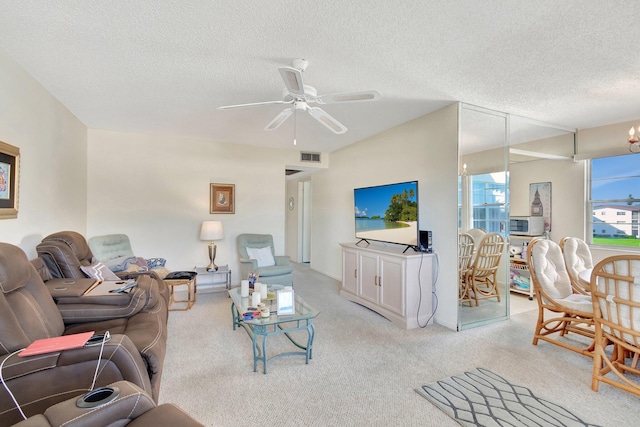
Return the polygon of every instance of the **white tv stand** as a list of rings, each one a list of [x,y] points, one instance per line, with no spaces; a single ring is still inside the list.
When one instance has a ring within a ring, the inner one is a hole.
[[[342,243],[343,266],[341,296],[375,311],[403,329],[410,329],[426,325],[427,321],[432,322],[432,302],[433,254],[410,251],[403,253],[405,246],[373,242],[367,247],[358,246],[354,243]]]

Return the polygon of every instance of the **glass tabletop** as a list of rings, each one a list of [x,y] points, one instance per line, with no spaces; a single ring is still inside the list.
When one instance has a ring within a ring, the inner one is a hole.
[[[263,299],[261,302],[268,306],[271,312],[270,316],[265,318],[261,317],[248,320],[243,320],[244,323],[256,325],[267,325],[293,321],[313,319],[320,313],[294,292],[295,304],[295,314],[281,315],[274,313],[276,309],[276,298]],[[229,290],[228,292],[236,308],[241,314],[248,311],[251,303],[251,295],[248,297],[242,297],[240,293],[242,288],[237,287]],[[275,293],[275,285],[273,290],[269,287],[269,293]]]

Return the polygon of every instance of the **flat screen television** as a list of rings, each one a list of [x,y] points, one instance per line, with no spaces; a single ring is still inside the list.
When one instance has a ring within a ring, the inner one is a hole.
[[[355,225],[355,234],[356,238],[367,241],[371,240],[406,245],[414,249],[418,247],[419,235],[418,220],[419,216],[418,207],[418,181],[398,183],[354,189]]]

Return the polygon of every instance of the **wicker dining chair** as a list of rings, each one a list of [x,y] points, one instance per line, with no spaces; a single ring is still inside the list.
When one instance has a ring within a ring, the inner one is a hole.
[[[593,327],[593,307],[590,296],[574,292],[564,261],[563,255],[559,245],[550,239],[536,238],[529,243],[527,253],[530,274],[538,305],[538,314],[533,341],[534,346],[540,339],[579,353],[592,356],[595,334]],[[565,338],[568,333],[574,333],[588,338],[588,344],[584,345]],[[553,316],[545,319],[545,315]]]
[[[472,296],[470,284],[466,280],[466,276],[470,269],[474,247],[474,240],[471,235],[464,233],[459,234],[458,247],[458,252],[459,294],[459,299],[460,303],[469,303],[469,307],[473,305],[474,298]]]
[[[626,374],[627,372],[640,376],[640,370],[637,365],[640,352],[640,255],[620,255],[604,259],[595,266],[591,278],[591,294],[594,308],[595,342],[592,381],[592,390],[598,391],[599,383],[603,382],[640,396],[640,385],[637,381],[631,381]],[[612,353],[605,352],[605,348],[610,342],[615,347]]]
[[[559,243],[564,257],[565,265],[571,281],[571,284],[575,292],[587,295],[590,293],[590,284],[580,279],[579,274],[582,272],[593,268],[593,262],[591,253],[589,247],[585,241],[579,238],[573,237],[564,237]]]
[[[497,272],[505,247],[504,237],[497,233],[487,233],[482,238],[479,244],[471,265],[466,274],[464,279],[469,287],[477,306],[480,300],[485,299],[496,298],[499,303],[501,301],[497,278]]]

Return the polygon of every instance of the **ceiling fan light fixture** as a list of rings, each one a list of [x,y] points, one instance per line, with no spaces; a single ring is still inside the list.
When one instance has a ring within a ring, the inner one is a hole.
[[[629,134],[628,145],[629,152],[635,153],[640,152],[640,148],[639,139],[636,135],[636,129],[633,127],[631,127],[628,133]],[[638,131],[640,134],[640,126],[638,126]]]

